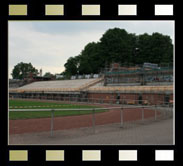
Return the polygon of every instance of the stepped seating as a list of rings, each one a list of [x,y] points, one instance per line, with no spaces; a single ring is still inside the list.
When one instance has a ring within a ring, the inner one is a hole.
[[[36,91],[78,91],[82,89],[82,87],[85,88],[86,86],[90,86],[90,83],[94,83],[96,81],[94,80],[99,80],[97,79],[77,79],[75,80],[68,80],[50,81],[42,81],[34,82],[30,84],[23,86],[19,88],[14,89],[11,91],[21,92],[25,92],[27,91],[31,92]]]
[[[87,83],[80,87],[80,90],[84,90],[89,88],[90,87],[95,85],[103,81],[104,80],[103,76],[102,78],[98,78],[93,80],[93,81]]]
[[[53,81],[42,81],[36,82],[23,86],[19,88],[9,89],[10,92],[56,92],[71,92],[78,91],[87,90],[91,92],[94,91],[98,91],[98,92],[102,91],[107,92],[113,91],[130,92],[150,92],[148,93],[155,92],[164,92],[166,91],[173,92],[173,87],[172,85],[162,86],[104,86],[100,83],[103,82],[104,78],[102,77],[103,78],[87,79],[65,80]]]

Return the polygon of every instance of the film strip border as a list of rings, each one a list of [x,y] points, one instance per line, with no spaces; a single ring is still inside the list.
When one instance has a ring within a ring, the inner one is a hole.
[[[26,4],[10,4],[9,7],[9,16],[23,16],[28,15],[28,5]],[[56,5],[52,4],[48,4],[44,6],[45,8],[45,16],[63,16],[64,14],[64,4],[58,4]],[[101,11],[100,10],[101,5],[97,4],[95,5],[91,4],[87,5],[85,4],[81,6],[81,15],[84,16],[100,16]],[[118,5],[118,16],[136,16],[137,14],[137,5],[135,4],[131,4],[129,5],[125,4],[122,4]],[[165,5],[159,4],[161,5],[155,5],[154,8],[154,15],[157,16],[164,16],[168,15],[169,16],[173,16],[173,5]]]
[[[170,19],[174,18],[175,14],[175,8],[174,1],[169,1],[167,4],[165,1],[161,3],[152,3],[148,1],[145,3],[134,1],[129,2],[121,1],[114,0],[113,4],[105,3],[101,1],[83,1],[85,0],[73,3],[74,2],[69,3],[66,1],[59,0],[45,1],[43,0],[42,2],[31,0],[16,0],[8,2],[8,13],[9,19],[17,19],[21,18],[26,19],[32,18],[41,19],[43,18],[48,19],[52,18],[56,15],[56,19],[69,18],[78,19],[76,18],[90,19],[95,18],[100,19],[101,17],[125,19],[135,19],[142,18],[149,19],[154,18],[156,19],[161,18]],[[40,147],[28,147],[10,146],[7,150],[7,165],[33,165],[32,163],[34,162],[38,165],[52,165],[56,162],[63,163],[68,163],[74,162],[79,163],[83,161],[84,162],[96,161],[100,163],[108,163],[121,164],[124,162],[134,162],[134,166],[136,162],[146,165],[151,162],[155,165],[159,165],[163,163],[172,162],[172,166],[177,159],[177,152],[171,145],[169,148],[160,146],[154,147],[143,147],[143,146],[135,148],[133,147],[127,147],[123,150],[124,148],[109,146],[110,147],[95,146],[90,148],[89,146],[73,147],[66,147],[64,146],[59,149],[59,146],[53,148],[48,146],[39,148]]]
[[[149,155],[144,156],[144,154],[142,150],[136,150],[132,149],[124,150],[123,149],[117,150],[115,149],[111,150],[110,148],[107,150],[101,149],[103,150],[95,149],[82,149],[72,148],[73,155],[71,155],[71,151],[67,149],[66,150],[60,149],[62,150],[54,150],[50,149],[46,150],[42,149],[39,154],[39,158],[39,162],[44,163],[51,163],[58,162],[62,163],[64,162],[68,163],[72,161],[81,162],[89,162],[93,161],[104,162],[108,162],[110,159],[110,163],[116,163],[129,162],[133,161],[134,163],[137,162],[142,162],[146,160],[149,162],[155,162],[153,163],[164,162],[172,162],[173,164],[175,152],[174,150],[166,149],[151,149],[151,151],[149,151]],[[10,164],[19,163],[27,163],[27,164],[32,161],[38,159],[37,155],[39,151],[38,148],[36,154],[34,150],[9,150],[9,159],[8,159]]]
[[[84,19],[99,18],[129,18],[139,18],[137,17],[145,18],[152,17],[157,18],[162,16],[172,18],[175,16],[175,6],[173,2],[163,3],[155,2],[153,3],[149,1],[145,3],[141,3],[137,1],[125,2],[127,1],[119,1],[115,0],[111,4],[105,2],[101,0],[97,1],[88,1],[68,2],[60,0],[61,1],[46,1],[37,1],[40,3],[34,3],[31,1],[9,1],[8,6],[8,14],[10,19],[15,18],[13,17],[19,18],[24,17],[26,20],[30,17],[39,17],[47,19],[55,16],[59,19],[70,18],[80,18]]]

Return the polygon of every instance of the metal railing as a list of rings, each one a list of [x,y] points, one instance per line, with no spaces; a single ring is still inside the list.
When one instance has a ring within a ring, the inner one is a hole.
[[[173,111],[172,107],[165,108],[158,105],[155,105],[151,106],[122,106],[118,107],[100,108],[87,108],[69,109],[9,109],[10,112],[27,112],[29,111],[33,112],[42,111],[47,111],[51,112],[50,133],[51,137],[53,136],[54,126],[54,122],[55,112],[58,111],[92,111],[91,116],[92,114],[92,123],[93,133],[95,133],[96,119],[95,114],[98,112],[96,111],[107,110],[120,110],[120,128],[123,128],[124,126],[124,111],[125,109],[129,109],[140,108],[141,110],[141,120],[142,124],[144,123],[145,119],[145,108],[152,108],[150,109],[154,111],[154,121],[157,121],[158,119],[158,111],[163,110],[162,115],[164,118],[168,117],[172,117],[173,113]]]

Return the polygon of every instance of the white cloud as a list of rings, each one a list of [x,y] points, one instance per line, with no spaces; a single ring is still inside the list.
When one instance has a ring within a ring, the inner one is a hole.
[[[78,55],[87,43],[94,41],[98,41],[102,34],[102,32],[98,32],[94,31],[89,33],[85,32],[76,33],[71,35],[66,35],[61,33],[59,34],[53,34],[42,32],[35,31],[32,26],[28,26],[17,24],[13,22],[10,22],[9,27],[9,77],[13,68],[17,63],[21,62],[32,63],[32,65],[38,69],[42,68],[44,73],[49,71],[53,74],[62,72],[64,69],[64,65],[69,57]]]

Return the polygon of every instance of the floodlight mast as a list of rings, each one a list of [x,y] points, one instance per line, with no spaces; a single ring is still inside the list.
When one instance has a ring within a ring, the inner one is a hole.
[[[133,52],[134,56],[134,65],[136,65],[136,61],[137,53],[139,52],[139,48],[137,47],[135,47]]]

